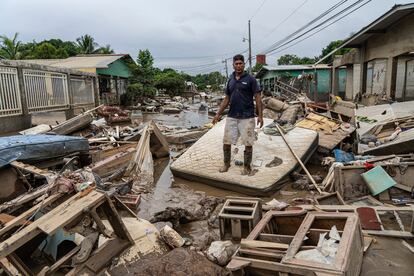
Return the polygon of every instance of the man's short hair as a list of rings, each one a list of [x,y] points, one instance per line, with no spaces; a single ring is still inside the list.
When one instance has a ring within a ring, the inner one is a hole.
[[[239,60],[241,60],[244,64],[244,56],[240,54],[238,54],[234,56],[233,59],[233,63]]]

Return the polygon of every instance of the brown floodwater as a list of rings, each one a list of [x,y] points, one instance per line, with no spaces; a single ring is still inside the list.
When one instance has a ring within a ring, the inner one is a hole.
[[[173,161],[169,158],[154,160],[154,183],[151,192],[142,196],[138,215],[145,219],[150,219],[154,213],[164,210],[168,206],[170,206],[170,196],[174,189],[180,188],[188,190],[192,192],[202,192],[209,196],[223,197],[230,196],[250,196],[247,195],[215,187],[199,182],[191,181],[178,177],[173,176],[169,166]],[[201,126],[211,121],[211,117],[208,116],[207,112],[198,112],[198,105],[193,105],[190,109],[177,114],[147,113],[143,113],[143,122],[153,120],[159,124],[164,126],[185,128]],[[294,198],[300,198],[312,196],[309,191],[305,191],[292,189],[291,182],[287,182],[284,186],[281,191],[274,192],[261,198],[266,202],[273,198],[284,201],[288,201]],[[319,166],[309,166],[311,173],[315,172],[324,174],[326,171]],[[174,157],[177,153],[172,151],[170,156]]]

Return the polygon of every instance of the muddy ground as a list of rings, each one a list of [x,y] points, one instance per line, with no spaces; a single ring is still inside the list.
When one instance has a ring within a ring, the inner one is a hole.
[[[143,194],[139,208],[138,215],[143,218],[152,221],[159,229],[166,224],[172,225],[179,233],[189,241],[189,248],[203,251],[207,249],[211,242],[219,239],[218,221],[214,218],[220,208],[225,196],[247,196],[234,192],[209,186],[202,183],[187,180],[173,176],[169,167],[172,160],[169,158],[155,160],[154,184],[148,187],[148,193]],[[361,275],[404,275],[414,275],[414,254],[402,245],[402,240],[398,239],[379,237],[375,237],[376,241],[371,246],[365,254]],[[162,260],[163,266],[159,267],[150,264],[155,260],[149,259],[141,263],[137,266],[133,265],[131,270],[127,272],[123,271],[118,274],[145,275],[163,275],[156,273],[161,272],[173,275],[192,275],[196,271],[206,276],[197,269],[204,262],[196,256],[184,250],[177,255],[190,261],[184,266],[178,266],[181,257],[176,260],[177,269],[174,274],[174,262],[176,258],[172,257],[172,252]],[[184,111],[179,114],[143,114],[142,121],[153,120],[162,125],[176,127],[188,128],[201,126],[211,121],[206,112],[198,112],[198,106],[194,105],[190,110]],[[273,198],[280,201],[289,202],[295,198],[313,197],[312,192],[304,190],[297,190],[291,187],[293,182],[288,182],[281,190],[262,198],[265,202]],[[54,123],[65,119],[61,112],[36,115],[33,118],[33,123]],[[323,167],[315,160],[306,165],[312,174],[318,174],[324,177],[328,169]],[[216,275],[221,275],[216,266],[206,266],[206,269]],[[144,267],[149,274],[145,274],[140,267]],[[172,152],[172,157],[177,153]]]

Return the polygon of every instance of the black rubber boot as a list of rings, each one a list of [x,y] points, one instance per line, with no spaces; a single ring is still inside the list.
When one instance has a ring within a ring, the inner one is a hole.
[[[252,161],[252,154],[253,152],[252,147],[246,147],[244,151],[244,169],[243,167],[242,175],[251,175],[252,173],[251,163]]]
[[[228,171],[230,166],[231,158],[231,145],[225,145],[224,143],[223,148],[224,164],[219,170],[219,172],[223,173]]]

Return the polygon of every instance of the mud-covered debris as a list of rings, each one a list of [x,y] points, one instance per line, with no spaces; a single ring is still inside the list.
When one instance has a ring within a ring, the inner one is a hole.
[[[209,276],[213,275],[220,276],[229,275],[228,271],[215,264],[210,262],[206,257],[194,251],[183,248],[176,248],[165,255],[161,257],[154,257],[143,259],[128,263],[123,266],[116,267],[109,271],[110,275],[119,276],[129,275],[142,276],[146,275],[161,276],[168,275],[175,276],[190,275]]]
[[[167,225],[166,224],[163,228],[162,230],[161,228],[160,234],[163,240],[172,248],[176,248],[181,247],[184,245],[185,241],[176,231],[169,226]]]
[[[155,213],[153,218],[150,221],[153,223],[161,221],[170,221],[173,225],[175,229],[180,224],[184,224],[192,221],[203,220],[208,219],[218,204],[222,203],[225,200],[210,196],[205,197],[198,194],[193,194],[195,195],[190,195],[186,198],[181,198],[179,202],[173,206],[166,207],[165,210]],[[170,200],[174,203],[174,197]]]
[[[230,260],[232,256],[235,252],[237,249],[237,245],[235,245],[230,241],[216,241],[212,242],[206,254],[206,255],[209,260],[222,266],[226,265]]]

